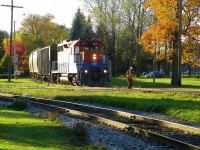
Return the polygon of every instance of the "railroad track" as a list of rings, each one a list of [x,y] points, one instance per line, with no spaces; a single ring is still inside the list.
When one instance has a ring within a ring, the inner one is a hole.
[[[146,137],[149,137],[180,149],[195,150],[200,150],[200,129],[170,122],[155,119],[134,114],[121,111],[92,106],[75,103],[56,100],[29,97],[28,100],[30,104],[47,108],[55,109],[60,112],[73,116],[77,116],[89,119],[93,121],[103,123],[108,125],[122,130],[128,132],[136,133]],[[1,100],[9,98],[10,101],[18,96],[12,96],[8,97],[4,97],[0,97],[0,101]]]

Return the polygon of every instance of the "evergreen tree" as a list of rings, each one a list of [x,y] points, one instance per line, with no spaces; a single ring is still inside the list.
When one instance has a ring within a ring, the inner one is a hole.
[[[85,17],[81,12],[79,8],[77,12],[75,15],[75,17],[72,24],[72,28],[70,30],[70,39],[72,40],[81,38],[82,40],[83,38],[83,34],[85,27],[84,29],[85,25]]]
[[[90,29],[89,25],[88,27],[87,25],[85,17],[83,13],[82,14],[80,9],[78,9],[77,14],[76,12],[75,17],[73,21],[72,26],[70,30],[70,38],[71,40],[78,39],[87,39],[89,37],[86,31],[89,31]]]
[[[91,19],[89,16],[87,22],[85,29],[85,39],[93,39],[95,34],[94,33],[93,29],[92,31],[92,26]]]

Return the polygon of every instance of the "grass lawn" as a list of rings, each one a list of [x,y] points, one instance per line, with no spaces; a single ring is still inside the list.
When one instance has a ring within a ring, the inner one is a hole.
[[[187,89],[192,90],[199,89],[200,91],[200,78],[182,78],[182,86],[173,86],[169,83],[171,83],[171,78],[157,78],[155,79],[155,83],[153,83],[153,79],[151,78],[146,78],[148,79],[142,78],[136,78],[134,82],[134,87],[141,88],[158,88],[175,89]],[[119,87],[122,88],[127,86],[127,82],[126,82],[124,77],[122,75],[121,77],[113,78],[109,84],[109,86],[115,87]]]
[[[138,88],[152,88],[163,89],[167,92],[157,94],[155,93],[150,93],[138,92],[134,91],[134,88],[131,90],[125,90],[127,85],[126,78],[120,77],[118,78],[112,78],[112,80],[108,86],[115,87],[120,90],[114,91],[99,91],[91,92],[68,90],[67,89],[72,87],[68,85],[56,85],[50,84],[50,85],[39,83],[34,82],[29,79],[22,79],[12,80],[11,84],[4,80],[0,80],[0,85],[1,86],[0,92],[5,93],[17,94],[22,95],[55,99],[59,99],[69,101],[80,101],[93,103],[97,103],[108,106],[112,106],[142,111],[151,112],[156,112],[171,116],[187,121],[191,122],[200,123],[200,96],[193,94],[187,94],[183,93],[179,94],[170,93],[169,91],[174,89],[178,90],[183,89],[199,91],[200,93],[200,81],[196,78],[182,78],[183,86],[179,87],[169,85],[171,80],[169,78],[157,79],[155,83],[153,83],[153,79],[136,78],[134,82],[134,87]],[[20,86],[24,87],[24,86],[32,87],[50,87],[50,88],[46,89],[42,88],[38,89],[27,89],[19,88]],[[62,90],[50,89],[53,87],[61,87],[66,89],[66,90]],[[76,88],[81,89],[85,87],[73,87]]]
[[[77,137],[73,134],[71,130],[65,127],[64,127],[57,123],[53,123],[45,119],[42,119],[38,117],[34,116],[31,115],[26,112],[20,111],[15,111],[7,108],[0,105],[0,149],[7,150],[64,150],[69,149],[69,150],[73,149],[74,150],[85,149],[89,149],[94,150],[98,149],[97,147],[84,145],[82,146],[77,146],[80,142]],[[76,141],[77,145],[70,145],[71,141]]]

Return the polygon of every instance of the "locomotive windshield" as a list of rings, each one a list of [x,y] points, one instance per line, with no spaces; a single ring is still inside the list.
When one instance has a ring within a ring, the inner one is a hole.
[[[81,47],[82,51],[98,51],[99,50],[98,46],[83,46]]]
[[[81,43],[80,41],[81,50],[84,51],[96,51],[100,50],[99,47],[99,43],[94,41],[82,41]]]

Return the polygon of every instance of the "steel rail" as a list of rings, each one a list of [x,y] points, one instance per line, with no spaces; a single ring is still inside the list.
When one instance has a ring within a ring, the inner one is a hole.
[[[67,105],[71,104],[75,105],[89,109],[101,109],[101,111],[105,111],[115,115],[122,116],[127,118],[131,118],[135,120],[140,120],[158,124],[163,126],[176,128],[190,132],[193,132],[197,134],[200,134],[200,129],[196,128],[169,122],[165,121],[161,121],[156,119],[151,118],[129,113],[115,110],[98,107],[68,102],[63,101],[55,100],[36,98],[30,97],[29,99],[30,103],[40,105],[42,105],[46,107],[50,107],[55,109],[59,109],[72,115],[80,116],[86,118],[106,124],[124,130],[131,131],[131,132],[140,134],[147,137],[150,137],[157,140],[161,141],[170,145],[173,145],[182,149],[200,150],[200,147],[187,143],[164,136],[150,131],[148,131],[132,125],[131,124],[127,124],[101,117],[87,113],[75,110],[64,108],[66,107],[55,106],[57,102],[58,103],[63,103]],[[20,96],[6,96],[2,98],[5,99],[10,99],[10,100],[18,97]],[[54,103],[54,105],[49,104],[45,104],[48,103]],[[40,103],[42,102],[40,101],[45,102],[45,103]]]
[[[119,116],[132,119],[134,120],[138,120],[147,122],[157,124],[164,127],[172,128],[185,131],[186,132],[190,132],[195,134],[199,134],[200,136],[200,129],[198,128],[193,127],[176,123],[171,122],[163,120],[160,120],[149,117],[147,117],[135,114],[121,111],[117,110],[116,110],[105,108],[94,106],[83,104],[76,103],[63,101],[39,98],[30,97],[30,100],[39,102],[44,101],[45,101],[49,103],[71,105],[79,106],[80,107],[84,107],[86,109],[97,109],[102,111],[107,112],[110,114]]]
[[[135,133],[137,133],[146,137],[149,137],[167,144],[180,148],[184,150],[184,149],[187,150],[200,150],[200,147],[187,143],[177,140],[171,138],[152,132],[142,129],[132,126],[130,126],[130,130],[134,132]]]
[[[107,112],[111,114],[116,115],[127,118],[130,118],[134,120],[147,121],[145,122],[154,123],[160,125],[164,127],[172,128],[182,130],[187,132],[191,132],[195,134],[200,134],[200,129],[198,128],[193,127],[180,124],[167,121],[163,120],[160,120],[149,117],[147,117],[135,114],[121,111],[110,109],[99,107],[76,103],[63,101],[57,100],[47,99],[31,97],[28,97],[29,100],[35,101],[39,102],[44,101],[51,103],[62,103],[68,105],[66,104],[74,105],[86,108],[87,109],[99,109],[99,110]],[[22,96],[14,95],[5,95],[0,97],[4,98],[8,97],[11,98],[17,98]]]
[[[131,125],[112,120],[87,113],[75,110],[69,109],[63,107],[59,107],[54,105],[47,104],[39,102],[29,101],[31,103],[35,105],[44,105],[42,106],[53,108],[62,112],[65,112],[69,114],[74,115],[80,116],[95,121],[106,124],[110,126],[116,127],[116,128],[134,133],[136,133],[142,135],[146,137],[149,137],[162,142],[182,149],[193,150],[200,150],[200,147],[187,143],[177,140],[164,136],[159,134],[142,129]]]
[[[31,103],[35,105],[39,105],[39,106],[41,105],[52,108],[59,110],[59,111],[68,113],[68,114],[80,116],[86,118],[91,119],[95,121],[107,124],[111,126],[113,126],[120,129],[124,130],[128,130],[129,129],[129,125],[115,121],[101,117],[94,115],[79,111],[65,108],[64,107],[60,107],[53,105],[51,105],[43,103],[31,101],[28,102]]]

